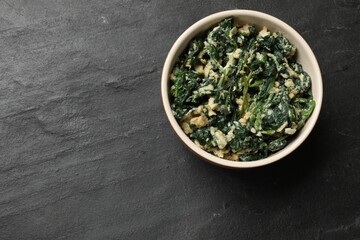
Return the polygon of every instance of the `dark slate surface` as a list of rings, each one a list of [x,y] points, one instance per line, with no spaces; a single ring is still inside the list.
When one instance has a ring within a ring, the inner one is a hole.
[[[238,239],[360,239],[360,119],[359,68],[360,0],[306,1],[187,1],[132,1],[128,0],[90,1],[9,1],[2,0],[0,7],[0,239]],[[317,126],[305,143],[285,160],[266,167],[245,171],[234,171],[217,168],[202,161],[187,150],[173,132],[164,114],[160,96],[160,74],[167,52],[178,36],[195,21],[214,12],[235,8],[252,9],[267,12],[287,22],[303,35],[315,52],[323,73],[325,95],[322,112]]]

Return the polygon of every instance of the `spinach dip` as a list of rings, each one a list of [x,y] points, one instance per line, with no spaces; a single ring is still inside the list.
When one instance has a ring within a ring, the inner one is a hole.
[[[251,161],[263,158],[285,147],[290,139],[302,128],[313,111],[315,104],[311,90],[311,78],[296,61],[296,47],[289,42],[281,33],[268,31],[265,26],[259,31],[253,26],[246,24],[242,26],[235,26],[232,18],[227,18],[206,33],[207,35],[192,40],[188,47],[178,59],[173,69],[170,77],[171,81],[170,98],[172,111],[183,130],[194,143],[201,148],[221,158],[237,161]]]

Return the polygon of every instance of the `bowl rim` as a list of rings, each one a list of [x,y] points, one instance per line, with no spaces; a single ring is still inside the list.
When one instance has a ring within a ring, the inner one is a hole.
[[[323,89],[322,78],[320,68],[316,58],[310,47],[300,34],[289,25],[278,18],[262,12],[251,10],[236,9],[218,12],[205,17],[199,20],[185,30],[175,42],[171,48],[166,58],[163,68],[161,80],[161,91],[163,106],[168,119],[172,127],[183,143],[195,153],[206,161],[221,167],[232,168],[252,168],[266,165],[282,159],[300,146],[310,134],[316,123],[320,113],[323,96]],[[235,17],[256,17],[269,21],[286,29],[287,33],[297,39],[311,62],[315,70],[315,74],[312,76],[312,84],[315,78],[317,82],[316,101],[316,105],[311,117],[307,121],[305,125],[292,142],[288,144],[285,148],[262,159],[247,162],[227,160],[216,156],[200,148],[186,135],[173,115],[170,105],[169,94],[169,76],[173,67],[172,65],[177,51],[189,37],[189,36],[198,34],[197,30],[205,25],[209,25],[208,23],[213,21],[222,19],[230,16]]]

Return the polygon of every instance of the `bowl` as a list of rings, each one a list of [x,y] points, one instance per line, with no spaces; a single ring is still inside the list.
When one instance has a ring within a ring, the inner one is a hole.
[[[284,22],[270,15],[261,12],[249,10],[230,10],[216,13],[208,16],[200,20],[188,28],[175,42],[168,54],[162,71],[161,88],[162,98],[164,109],[172,127],[183,142],[195,153],[210,163],[223,167],[240,169],[245,168],[252,168],[266,165],[272,163],[281,159],[288,155],[301,145],[308,136],[314,127],[318,118],[322,104],[323,92],[322,78],[320,69],[316,58],[310,47],[297,31]],[[185,134],[173,115],[170,107],[169,90],[170,74],[177,59],[183,52],[193,38],[204,33],[216,25],[222,20],[228,17],[233,17],[236,24],[251,24],[260,30],[264,25],[272,32],[278,31],[282,33],[290,42],[296,46],[297,50],[297,62],[301,63],[303,68],[310,76],[312,80],[312,88],[313,98],[316,102],[316,106],[311,116],[307,121],[303,128],[297,133],[295,138],[290,141],[286,147],[279,151],[272,154],[265,158],[249,162],[235,161],[227,160],[216,156],[200,148]]]

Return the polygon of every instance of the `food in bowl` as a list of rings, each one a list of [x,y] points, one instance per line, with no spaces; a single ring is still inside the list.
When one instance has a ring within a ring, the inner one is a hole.
[[[209,30],[206,36],[194,38],[188,47],[180,56],[174,66],[170,76],[170,100],[172,112],[186,135],[199,147],[221,158],[237,161],[252,161],[265,158],[270,154],[284,148],[292,137],[303,127],[315,108],[315,103],[312,94],[311,78],[303,69],[300,63],[296,62],[296,47],[285,37],[280,32],[269,32],[265,26],[260,30],[249,24],[239,26],[235,25],[232,17],[223,20],[216,26]]]

